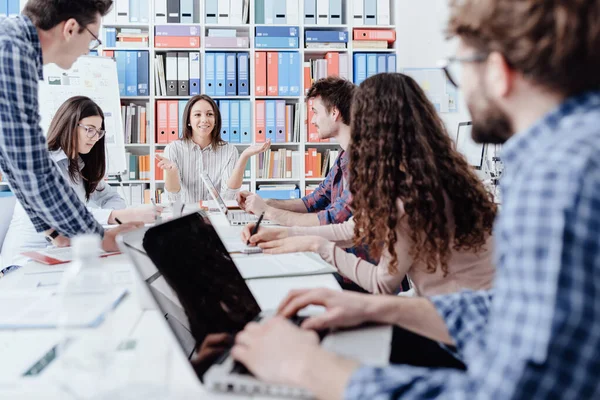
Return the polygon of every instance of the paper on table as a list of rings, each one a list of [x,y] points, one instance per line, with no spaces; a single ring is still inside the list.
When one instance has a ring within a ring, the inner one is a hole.
[[[270,255],[234,255],[233,259],[244,279],[250,279],[262,277],[276,277],[321,274],[331,273],[335,272],[335,268],[324,262],[317,259],[309,253],[288,253],[290,254]]]
[[[41,292],[20,292],[12,291],[7,293],[0,293],[0,303],[4,306],[0,307],[0,329],[37,328],[53,328],[57,326],[59,320],[61,307],[61,296],[55,293]],[[127,294],[127,289],[118,288],[109,293],[98,294],[94,293],[84,293],[78,298],[77,309],[74,315],[69,314],[69,325],[76,327],[96,327],[103,321],[105,313],[116,306]]]

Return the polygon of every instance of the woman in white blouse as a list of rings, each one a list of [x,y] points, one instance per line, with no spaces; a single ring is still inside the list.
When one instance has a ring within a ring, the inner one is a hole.
[[[75,96],[63,103],[57,111],[50,125],[47,137],[49,151],[52,160],[81,200],[86,202],[88,208],[99,223],[104,225],[115,224],[117,218],[122,222],[134,221],[153,222],[160,210],[151,206],[145,206],[126,209],[126,203],[113,188],[104,181],[106,171],[104,114],[98,105],[87,97]],[[47,247],[48,243],[43,234],[36,231],[22,206],[17,201],[10,225],[2,249],[1,260],[4,265],[24,261],[25,257],[20,256],[20,252]]]
[[[213,99],[206,95],[197,95],[190,99],[185,108],[183,122],[183,139],[171,143],[165,148],[164,156],[156,155],[159,160],[158,167],[165,169],[165,189],[171,201],[181,200],[185,203],[193,203],[203,200],[209,200],[210,196],[201,179],[201,174],[206,173],[225,200],[234,199],[242,184],[245,167],[250,157],[265,151],[270,147],[270,141],[260,145],[249,146],[239,155],[235,146],[222,140],[221,135],[222,124],[219,108]]]

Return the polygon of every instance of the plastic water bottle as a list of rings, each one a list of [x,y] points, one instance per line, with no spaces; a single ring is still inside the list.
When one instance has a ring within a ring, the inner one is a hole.
[[[58,349],[58,361],[61,366],[58,381],[64,391],[77,397],[87,398],[98,397],[104,388],[105,377],[110,367],[116,346],[114,342],[109,315],[102,315],[99,306],[106,305],[113,291],[111,270],[101,263],[100,255],[101,251],[100,236],[87,234],[76,237],[71,240],[73,259],[65,271],[58,294],[61,298],[60,306],[59,327],[62,339]],[[98,322],[90,325],[89,320]]]

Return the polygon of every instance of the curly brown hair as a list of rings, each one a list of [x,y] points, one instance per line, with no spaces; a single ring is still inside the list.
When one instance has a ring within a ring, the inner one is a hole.
[[[395,273],[398,259],[395,249],[398,224],[407,218],[408,234],[413,244],[410,254],[415,260],[422,261],[432,274],[440,265],[446,276],[451,249],[479,251],[491,233],[496,211],[492,198],[465,159],[456,149],[434,107],[416,82],[410,77],[397,73],[377,74],[365,80],[356,91],[352,107],[350,158],[350,190],[352,194],[355,223],[355,243],[368,245],[372,256],[379,257],[385,245],[390,255],[389,273]],[[454,233],[449,230],[446,208],[446,198],[450,200],[455,224]],[[397,199],[402,201],[405,212],[402,216],[397,206]]]

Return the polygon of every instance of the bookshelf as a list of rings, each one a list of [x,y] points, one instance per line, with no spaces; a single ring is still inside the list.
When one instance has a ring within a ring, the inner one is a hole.
[[[216,0],[194,0],[197,13],[194,20],[200,23],[156,23],[154,19],[156,1],[152,0],[146,3],[149,8],[149,20],[148,24],[132,23],[107,23],[103,25],[100,38],[104,41],[104,28],[140,28],[149,32],[148,48],[102,47],[97,50],[100,55],[105,50],[132,50],[149,52],[149,96],[121,97],[122,104],[134,103],[139,105],[150,104],[146,111],[149,122],[147,129],[147,144],[126,144],[126,151],[136,155],[149,155],[152,161],[157,150],[162,150],[167,145],[156,143],[156,105],[158,100],[187,100],[193,96],[157,96],[155,77],[155,55],[175,51],[200,53],[200,92],[205,94],[204,79],[205,55],[209,52],[247,52],[249,56],[249,96],[210,96],[217,100],[249,100],[251,104],[251,127],[252,143],[234,143],[240,152],[255,142],[255,110],[254,105],[256,100],[283,100],[288,104],[298,104],[300,135],[300,140],[296,143],[272,143],[271,149],[287,149],[299,151],[302,156],[308,147],[312,147],[322,151],[339,149],[338,143],[317,143],[309,142],[306,124],[307,113],[304,104],[304,78],[303,63],[310,59],[322,59],[327,52],[348,53],[348,76],[351,81],[354,75],[353,53],[395,54],[399,60],[397,40],[388,49],[358,48],[353,44],[353,29],[392,29],[397,31],[396,25],[398,6],[394,0],[390,0],[390,25],[353,25],[353,0],[342,0],[342,24],[325,25],[319,24],[304,24],[304,0],[298,0],[298,24],[256,24],[256,0],[249,0],[249,23],[240,25],[205,23],[206,7],[207,2],[216,2]],[[255,53],[268,51],[279,52],[297,52],[300,56],[300,96],[255,96]],[[155,47],[154,27],[158,25],[193,25],[199,27],[200,48],[175,48]],[[298,27],[299,48],[290,49],[255,48],[255,28],[260,26],[276,27]],[[251,191],[256,191],[259,184],[269,183],[296,184],[304,196],[306,186],[317,184],[324,178],[304,177],[304,156],[300,157],[301,161],[300,176],[291,179],[281,178],[258,179],[258,155],[249,160],[251,175],[250,179],[243,179]],[[236,29],[239,33],[247,33],[249,38],[249,48],[205,48],[205,40],[208,35],[208,29],[214,28]],[[305,33],[307,30],[348,31],[348,42],[346,48],[305,48]],[[153,195],[157,189],[164,189],[164,181],[155,180],[155,162],[150,162],[150,180],[135,180],[136,184],[143,183]],[[133,182],[125,180],[124,186]],[[111,180],[111,184],[119,185]]]

